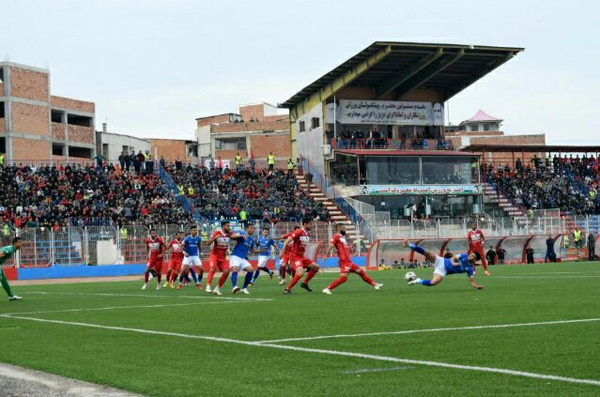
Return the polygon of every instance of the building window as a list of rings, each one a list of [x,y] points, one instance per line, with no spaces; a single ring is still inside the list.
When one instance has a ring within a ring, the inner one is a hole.
[[[479,125],[477,124],[472,124],[471,127],[471,131],[475,132],[479,131]]]
[[[0,118],[5,118],[5,104],[4,102],[0,102]]]
[[[83,116],[68,114],[67,117],[67,123],[70,125],[74,125],[88,127],[92,127],[92,119],[91,117]]]
[[[105,144],[107,143],[103,144],[102,145],[102,155],[106,158],[110,157],[109,156],[109,144]]]
[[[486,131],[490,131],[490,124],[486,124],[488,123],[484,124],[483,125],[483,130]]]
[[[215,139],[215,150],[246,150],[246,138],[242,137],[243,138],[235,138]]]
[[[51,110],[51,121],[55,123],[61,123],[63,122],[63,118],[64,112],[56,110]]]
[[[305,130],[305,123],[304,121],[300,121],[299,124],[299,132],[305,132],[306,128]]]
[[[320,119],[317,117],[313,117],[311,120],[311,129],[319,128],[320,124]]]
[[[64,145],[60,144],[52,144],[52,155],[55,156],[63,156],[64,154]]]
[[[92,158],[92,150],[88,148],[72,146],[68,146],[69,155],[70,157],[81,158],[85,158],[89,159]]]

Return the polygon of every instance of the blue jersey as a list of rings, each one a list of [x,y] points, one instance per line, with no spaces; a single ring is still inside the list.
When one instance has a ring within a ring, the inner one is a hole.
[[[474,270],[473,265],[469,262],[467,254],[463,253],[459,255],[458,260],[459,264],[458,266],[452,263],[452,258],[444,258],[444,264],[447,274],[467,273],[468,277],[473,277]]]
[[[232,255],[242,258],[246,258],[251,248],[254,247],[254,239],[250,236],[244,231],[239,233],[240,238],[236,239],[236,244],[232,251]]]
[[[269,237],[266,238],[262,236],[258,239],[258,244],[260,251],[259,255],[262,256],[270,256],[271,254],[271,247],[275,246],[275,241]]]
[[[188,254],[190,256],[199,256],[199,244],[202,240],[202,238],[198,235],[195,237],[190,236],[192,235],[188,235],[184,240],[184,249],[183,247],[184,252]]]

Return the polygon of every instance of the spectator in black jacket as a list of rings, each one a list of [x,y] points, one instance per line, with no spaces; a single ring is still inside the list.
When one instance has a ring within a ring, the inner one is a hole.
[[[490,245],[490,247],[486,254],[486,258],[489,264],[491,265],[495,265],[495,259],[497,255],[495,250],[494,249],[493,245]]]

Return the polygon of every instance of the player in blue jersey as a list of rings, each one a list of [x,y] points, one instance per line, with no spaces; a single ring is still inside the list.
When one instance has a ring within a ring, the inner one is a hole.
[[[198,234],[197,226],[193,225],[190,229],[190,234],[183,240],[183,249],[184,257],[181,271],[179,275],[179,284],[177,289],[181,289],[185,275],[190,273],[198,289],[202,289],[201,280],[202,280],[203,272],[202,263],[200,257],[200,246],[202,239]],[[196,274],[197,271],[198,277]]]
[[[270,236],[270,229],[265,227],[262,232],[262,236],[259,237],[257,243],[257,247],[259,251],[258,258],[258,266],[252,278],[251,284],[255,283],[259,275],[261,270],[269,274],[270,279],[272,279],[275,273],[269,269],[268,269],[267,265],[268,261],[271,257],[273,249],[277,250],[278,248],[275,241]]]
[[[229,261],[232,287],[232,291],[234,294],[241,290],[237,284],[238,272],[242,270],[246,271],[245,279],[241,291],[245,294],[250,294],[248,287],[250,284],[255,270],[246,258],[249,253],[259,253],[259,250],[255,249],[255,242],[253,236],[255,228],[254,224],[248,223],[245,226],[244,230],[231,236],[231,239],[237,241],[232,251],[231,256]]]
[[[483,285],[478,285],[474,280],[474,268],[476,261],[481,259],[480,254],[475,252],[468,255],[464,253],[456,255],[450,258],[444,258],[429,252],[417,245],[405,240],[404,244],[414,251],[423,255],[426,259],[434,264],[434,274],[432,280],[423,280],[419,278],[407,281],[409,285],[420,284],[426,286],[434,286],[442,282],[446,275],[462,273],[466,273],[470,284],[476,289],[483,289]]]

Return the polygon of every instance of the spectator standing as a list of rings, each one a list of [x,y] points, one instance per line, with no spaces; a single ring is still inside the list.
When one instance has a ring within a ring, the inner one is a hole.
[[[303,174],[303,168],[301,159],[299,157],[297,158],[296,159],[296,168],[299,176]]]
[[[136,156],[136,162],[134,165],[136,172],[136,174],[140,175],[141,171],[142,173],[144,163],[146,158],[142,151],[140,150],[138,154]]]
[[[555,240],[549,235],[546,241],[546,252],[544,260],[544,262],[556,262],[556,258],[557,258],[554,248]]]
[[[533,248],[529,248],[526,250],[526,254],[527,264],[534,264],[534,256],[535,252]]]
[[[273,172],[274,171],[275,161],[275,157],[271,151],[267,157],[268,168],[269,172]]]
[[[588,260],[591,261],[595,260],[596,255],[595,252],[595,246],[596,240],[594,235],[592,231],[591,230],[588,234],[587,238],[588,254]]]
[[[165,160],[164,156],[161,156],[159,163],[160,163],[161,167],[165,168],[166,164],[166,160]]]
[[[152,157],[149,151],[146,151],[145,156],[145,168],[146,174],[152,174],[154,171],[154,164],[152,160]]]
[[[502,265],[506,264],[505,263],[506,250],[501,247],[499,248],[496,251],[498,259],[498,264]]]
[[[490,245],[489,249],[486,254],[486,259],[487,259],[489,264],[491,265],[495,265],[496,252],[494,249],[493,245]]]
[[[248,215],[245,209],[242,209],[239,213],[240,220],[243,224],[244,223],[247,221],[248,217]]]
[[[294,166],[294,162],[292,158],[289,158],[288,162],[287,163],[288,175],[292,175],[293,174]]]
[[[242,159],[241,155],[238,153],[237,153],[234,159],[234,163],[237,171],[239,171],[240,167],[241,167]]]
[[[125,151],[123,151],[118,158],[119,163],[122,170],[125,170],[125,159],[127,156]]]
[[[574,244],[577,249],[581,248],[582,238],[582,233],[579,227],[576,227],[574,231],[573,232]]]
[[[3,153],[0,153],[0,167],[4,167],[5,159],[5,157]]]
[[[310,192],[310,188],[312,184],[313,178],[313,174],[309,172],[305,174],[305,179],[307,183],[307,191]]]
[[[251,172],[255,172],[256,170],[256,163],[254,159],[254,157],[251,157],[249,161],[250,168]]]

